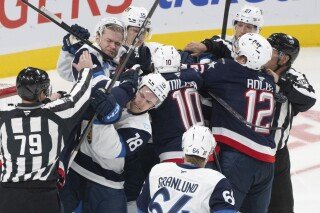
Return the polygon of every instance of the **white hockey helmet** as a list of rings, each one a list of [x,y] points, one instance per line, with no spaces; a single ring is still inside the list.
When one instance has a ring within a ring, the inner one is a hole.
[[[240,56],[246,56],[247,60],[246,64],[242,64],[242,65],[255,70],[261,70],[262,67],[270,60],[271,60],[272,54],[272,48],[269,42],[264,37],[259,34],[255,33],[247,33],[242,36],[239,39],[235,44],[235,57]]]
[[[138,90],[142,88],[143,86],[147,86],[156,96],[159,100],[156,104],[155,107],[156,108],[160,106],[161,104],[166,98],[167,97],[170,90],[168,81],[160,74],[159,73],[155,74],[156,73],[150,73],[150,74],[143,76],[138,86]]]
[[[242,22],[250,24],[255,26],[260,30],[263,25],[264,20],[263,18],[263,14],[261,9],[257,7],[253,6],[246,5],[241,8],[241,9],[235,16],[232,21],[233,27],[236,23],[237,22]]]
[[[146,42],[145,45],[149,48],[151,55],[153,55],[157,48],[163,46],[164,46],[164,44],[156,42]]]
[[[195,125],[190,128],[183,134],[182,141],[182,147],[184,155],[193,155],[207,159],[212,152],[216,145],[216,142],[209,128],[203,126]]]
[[[97,36],[97,35],[101,36],[103,32],[106,28],[107,27],[111,25],[116,25],[123,29],[124,37],[125,39],[127,35],[127,31],[124,23],[120,20],[114,17],[105,17],[100,20],[95,27],[94,35]]]
[[[147,10],[143,7],[128,6],[130,7],[126,8],[124,12],[123,11],[122,19],[125,24],[128,28],[130,26],[137,27],[141,27],[146,18],[148,14]],[[147,30],[151,28],[151,22],[149,21],[146,26]]]
[[[181,57],[177,50],[176,50],[174,46],[169,45],[165,45],[163,46],[159,46],[159,47],[155,49],[154,53],[152,55],[152,61],[154,68],[155,73],[170,73],[179,71],[181,64]]]

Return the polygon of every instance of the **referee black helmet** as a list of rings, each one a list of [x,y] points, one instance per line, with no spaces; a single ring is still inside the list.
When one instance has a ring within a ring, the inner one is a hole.
[[[39,96],[43,90],[47,98],[50,94],[50,80],[48,75],[45,71],[38,68],[31,67],[27,67],[20,71],[20,72],[17,77],[16,82],[17,92],[20,97],[24,100],[31,101],[40,101]]]
[[[270,35],[267,39],[273,48],[289,56],[290,58],[291,59],[287,62],[291,65],[294,62],[297,57],[299,53],[300,49],[299,41],[294,37],[287,34],[281,33],[272,33],[274,34]]]

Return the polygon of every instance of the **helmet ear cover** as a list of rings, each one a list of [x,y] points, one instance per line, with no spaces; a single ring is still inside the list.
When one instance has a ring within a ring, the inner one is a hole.
[[[40,101],[39,97],[42,91],[44,92],[47,97],[50,96],[51,91],[50,86],[50,80],[48,75],[45,71],[38,68],[30,67],[28,67],[20,71],[16,79],[16,83],[17,91],[18,95],[24,100],[31,101]]]

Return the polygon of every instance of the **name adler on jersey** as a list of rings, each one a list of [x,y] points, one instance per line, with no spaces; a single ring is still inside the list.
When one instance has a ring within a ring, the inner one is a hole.
[[[174,177],[159,177],[158,183],[158,188],[167,187],[169,187],[178,191],[185,193],[193,193],[197,190],[199,185],[197,183],[193,183]]]
[[[259,78],[263,78],[259,80],[255,79],[247,79],[247,88],[251,89],[260,90],[266,91],[273,92],[273,88],[272,84],[262,81],[265,79],[262,77]]]

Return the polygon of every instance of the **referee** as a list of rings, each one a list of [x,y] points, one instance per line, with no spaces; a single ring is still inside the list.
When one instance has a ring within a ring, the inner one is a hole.
[[[274,137],[277,147],[274,176],[271,199],[268,212],[271,213],[290,213],[294,212],[294,204],[290,171],[290,159],[287,144],[294,116],[311,108],[316,102],[315,92],[313,88],[309,83],[305,75],[290,67],[297,57],[300,49],[299,42],[297,39],[289,35],[282,33],[274,33],[267,39],[273,48],[273,55],[271,60],[268,64],[268,68],[275,71],[270,73],[274,76],[277,83],[277,91],[282,95],[281,100],[276,103],[273,125],[275,127],[282,127],[282,130],[277,130],[273,132]]]
[[[18,75],[16,81],[16,85],[18,94],[22,99],[22,103],[15,106],[7,106],[0,109],[0,155],[3,164],[1,168],[0,201],[0,212],[13,213],[29,212],[36,213],[48,212],[56,213],[60,211],[60,203],[56,184],[58,177],[57,171],[59,155],[64,147],[64,143],[73,127],[78,121],[89,104],[89,99],[91,92],[91,79],[92,75],[89,69],[82,70],[79,74],[81,78],[75,85],[68,96],[45,104],[43,102],[50,94],[50,80],[48,74],[44,71],[37,68],[29,67],[22,70]]]

